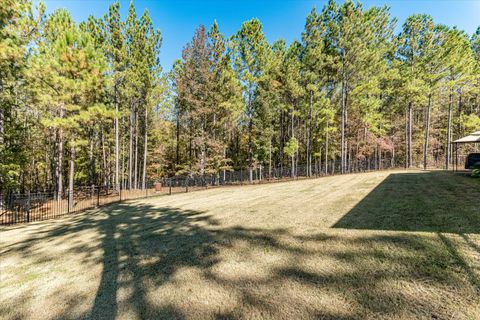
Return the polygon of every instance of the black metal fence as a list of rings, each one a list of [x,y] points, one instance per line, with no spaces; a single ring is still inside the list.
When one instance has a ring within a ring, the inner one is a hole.
[[[44,192],[0,195],[0,225],[8,225],[49,219],[77,213],[105,205],[126,200],[145,198],[155,196],[187,192],[219,186],[267,183],[321,177],[331,175],[342,174],[340,160],[316,163],[309,168],[303,165],[294,168],[286,167],[267,168],[259,166],[251,170],[245,169],[234,171],[223,171],[212,174],[181,176],[174,176],[149,183],[145,189],[124,189],[117,190],[104,186],[81,187],[75,188],[71,192],[68,190],[60,195],[53,192]],[[375,159],[354,160],[348,163],[344,173],[355,173],[404,167],[400,164],[388,159],[379,160]]]

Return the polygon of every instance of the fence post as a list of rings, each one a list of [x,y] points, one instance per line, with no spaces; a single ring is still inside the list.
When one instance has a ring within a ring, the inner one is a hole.
[[[122,201],[122,188],[120,185],[119,192],[119,201]]]
[[[186,193],[188,193],[188,176],[185,180]]]
[[[172,191],[172,183],[171,179],[168,180],[169,184],[169,195],[171,195]]]

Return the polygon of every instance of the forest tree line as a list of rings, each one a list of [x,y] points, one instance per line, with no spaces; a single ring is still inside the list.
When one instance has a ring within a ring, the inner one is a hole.
[[[47,15],[41,2],[34,8],[30,1],[7,0],[0,10],[0,191],[52,190],[58,195],[75,186],[103,185],[113,188],[145,188],[148,181],[171,175],[218,174],[227,170],[245,169],[252,173],[255,168],[262,168],[268,173],[273,168],[306,165],[309,175],[313,169],[328,171],[327,161],[340,160],[342,172],[348,171],[353,160],[389,158],[406,166],[448,166],[452,159],[451,141],[480,128],[480,27],[472,36],[456,28],[435,23],[428,14],[411,15],[396,33],[397,21],[391,16],[387,7],[364,8],[361,3],[350,1],[338,3],[332,0],[319,11],[313,8],[306,18],[304,31],[291,44],[281,39],[269,44],[258,19],[246,20],[235,34],[226,37],[215,20],[210,27],[199,26],[168,73],[162,70],[159,57],[162,41],[161,31],[155,28],[147,10],[138,15],[132,2],[125,17],[121,16],[119,2],[113,3],[103,18],[91,17],[77,25],[67,10],[61,9]]]

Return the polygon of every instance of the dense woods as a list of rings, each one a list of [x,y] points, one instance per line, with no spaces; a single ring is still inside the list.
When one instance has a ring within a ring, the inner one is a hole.
[[[228,37],[222,34],[220,25],[213,21],[211,26],[199,26],[169,72],[163,72],[159,58],[162,41],[160,30],[155,29],[148,11],[138,14],[132,2],[125,18],[121,16],[119,3],[113,3],[104,17],[91,17],[78,25],[64,9],[46,15],[42,2],[35,7],[27,0],[4,0],[0,13],[0,192],[50,190],[59,195],[74,186],[103,185],[117,189],[145,188],[147,182],[171,175],[218,174],[237,169],[248,170],[251,178],[254,167],[267,171],[275,167],[306,165],[310,175],[313,167],[328,170],[326,163],[331,159],[341,160],[341,171],[348,171],[353,159],[392,158],[406,166],[448,166],[452,158],[451,141],[480,128],[480,27],[473,36],[453,27],[436,24],[429,15],[411,15],[396,33],[396,23],[386,7],[364,8],[360,3],[331,1],[319,12],[314,7],[306,18],[304,31],[291,44],[281,39],[269,44],[257,18],[244,22],[236,33]]]

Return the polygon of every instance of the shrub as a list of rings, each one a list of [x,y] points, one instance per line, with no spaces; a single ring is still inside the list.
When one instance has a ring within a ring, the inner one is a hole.
[[[480,178],[480,164],[475,164],[473,167],[472,173],[472,177],[479,178]]]

